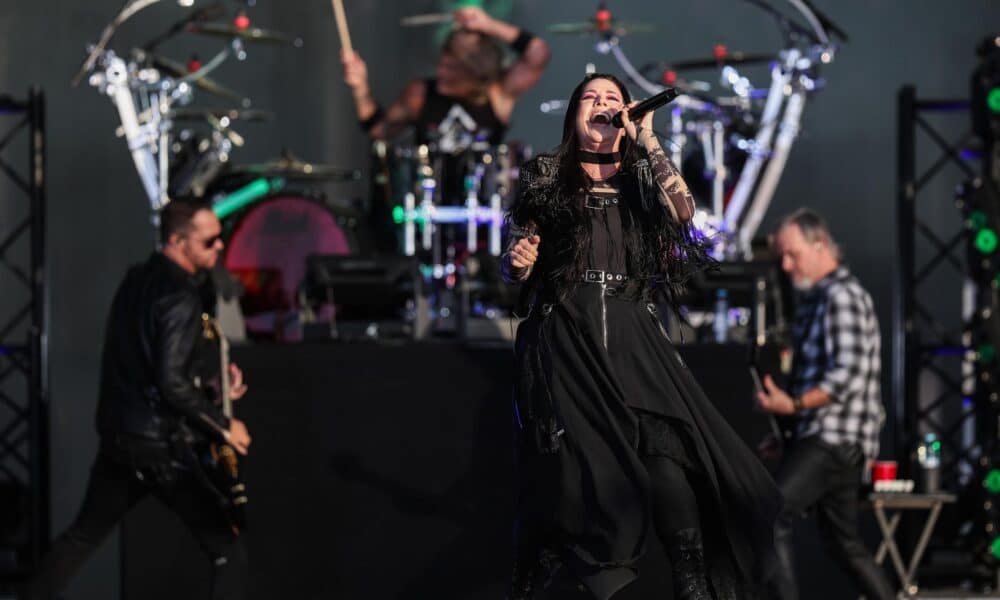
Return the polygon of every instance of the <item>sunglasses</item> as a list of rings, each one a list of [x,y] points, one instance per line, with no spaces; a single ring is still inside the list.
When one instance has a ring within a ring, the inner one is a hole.
[[[221,234],[213,236],[202,241],[204,249],[208,250],[213,248],[222,238]]]

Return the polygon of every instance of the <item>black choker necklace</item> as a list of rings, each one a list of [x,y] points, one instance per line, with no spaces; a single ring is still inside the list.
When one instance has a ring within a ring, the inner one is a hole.
[[[598,153],[582,150],[578,150],[579,161],[585,163],[608,164],[613,164],[621,161],[621,153],[617,151],[609,153]]]

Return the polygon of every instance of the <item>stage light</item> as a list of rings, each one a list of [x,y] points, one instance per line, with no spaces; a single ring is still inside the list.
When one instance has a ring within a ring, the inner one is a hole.
[[[1000,559],[1000,537],[995,537],[990,546],[990,551],[991,555],[995,558]]]
[[[982,228],[976,235],[974,244],[977,250],[983,254],[990,254],[994,252],[998,245],[998,237],[996,232],[990,228]]]
[[[392,208],[392,218],[395,224],[404,224],[408,219],[420,225],[425,225],[428,221],[428,213],[419,207],[408,216],[405,207],[397,205]],[[463,222],[466,218],[464,214],[464,207],[446,207],[442,211],[442,207],[438,207],[435,213],[441,215],[453,213],[462,215],[453,219],[440,222],[447,222],[454,223]],[[481,215],[479,221],[479,223],[487,222]],[[488,211],[489,209],[482,208],[483,211]]]
[[[977,231],[987,226],[988,222],[988,217],[984,211],[980,210],[974,210],[969,215],[968,221],[970,226],[973,230]]]
[[[978,358],[981,363],[992,363],[996,358],[996,351],[994,346],[989,343],[983,343],[978,346],[977,351]]]
[[[983,481],[983,487],[993,494],[1000,494],[1000,469],[993,468],[989,471]]]
[[[1000,86],[994,87],[988,92],[987,99],[987,104],[990,110],[995,113],[1000,113]]]

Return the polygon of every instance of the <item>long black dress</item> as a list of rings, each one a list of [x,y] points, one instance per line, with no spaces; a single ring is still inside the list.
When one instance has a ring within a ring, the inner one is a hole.
[[[518,377],[515,408],[520,430],[518,552],[521,569],[534,569],[537,587],[563,564],[596,598],[606,599],[637,576],[636,563],[643,552],[650,523],[650,481],[641,456],[669,456],[704,484],[696,488],[705,542],[706,574],[717,599],[744,600],[751,597],[772,556],[772,526],[780,503],[777,489],[766,470],[708,400],[663,329],[651,297],[651,285],[631,281],[637,293],[625,294],[629,263],[622,235],[643,213],[634,175],[623,173],[607,182],[621,190],[618,194],[578,194],[591,236],[585,280],[604,283],[582,282],[562,298],[547,288],[543,273],[527,318],[518,328],[516,346]],[[535,269],[552,269],[557,258],[543,251],[558,245],[559,236],[571,235],[565,227],[540,225],[543,252]]]

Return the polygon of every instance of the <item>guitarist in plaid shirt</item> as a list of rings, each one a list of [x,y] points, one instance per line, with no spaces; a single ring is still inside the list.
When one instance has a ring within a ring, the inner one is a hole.
[[[877,457],[880,431],[885,419],[880,387],[880,334],[871,296],[841,262],[840,251],[824,221],[816,214],[804,208],[783,219],[775,237],[783,268],[801,294],[792,331],[794,358],[788,389],[781,389],[770,375],[764,377],[764,391],[757,394],[760,406],[768,412],[795,422],[784,447],[776,479],[785,503],[775,525],[775,543],[780,565],[771,586],[779,600],[799,599],[791,548],[793,523],[808,509],[815,509],[824,546],[840,566],[852,575],[868,599],[890,600],[896,596],[888,580],[864,544],[858,532],[858,492],[866,464]],[[760,445],[762,454],[778,455],[780,440],[770,438]]]

